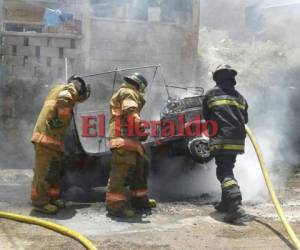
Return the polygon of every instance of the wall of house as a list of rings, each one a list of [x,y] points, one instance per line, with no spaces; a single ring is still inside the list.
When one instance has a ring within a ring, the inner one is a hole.
[[[3,54],[3,62],[10,70],[11,77],[16,78],[24,79],[32,81],[43,80],[47,79],[46,84],[58,79],[64,79],[65,75],[65,57],[69,58],[70,67],[74,69],[78,68],[79,60],[81,52],[81,37],[69,35],[45,33],[29,34],[22,32],[2,32]]]
[[[111,17],[96,17],[87,1],[82,2],[80,11],[76,12],[80,3],[79,1],[73,5],[76,16],[82,20],[82,34],[68,34],[59,28],[51,33],[47,30],[42,29],[41,32],[27,31],[1,31],[1,59],[0,76],[6,76],[0,83],[0,89],[8,87],[7,91],[0,100],[0,127],[7,131],[7,135],[14,135],[18,131],[25,147],[19,150],[21,154],[30,155],[25,149],[30,148],[30,138],[34,123],[46,94],[49,89],[49,86],[60,80],[65,80],[65,56],[69,62],[69,75],[73,73],[80,74],[95,73],[113,69],[117,67],[131,67],[154,64],[160,64],[166,79],[168,83],[188,84],[195,79],[195,75],[199,26],[199,6],[197,0],[192,0],[196,7],[191,11],[183,15],[173,16],[173,20],[162,20],[161,8],[149,8],[146,20],[137,20],[129,13],[123,13],[120,9]],[[25,8],[28,12],[22,14],[24,20],[20,20],[17,7],[16,11],[7,12],[5,22],[14,24],[43,25],[41,11],[31,17],[30,8]],[[164,101],[162,91],[152,94],[154,104],[158,103],[154,98],[159,98],[160,104]],[[107,99],[111,93],[111,86],[107,86],[107,91],[99,84],[101,92]],[[104,101],[101,96],[95,96],[97,103],[92,105],[93,109],[100,107],[99,100]],[[11,92],[11,82],[22,87],[16,92]],[[12,136],[8,141],[10,145],[20,145]],[[28,97],[32,102],[25,101],[29,105],[23,108],[22,102]],[[40,6],[47,6],[43,3],[36,7],[40,10]],[[95,78],[95,82],[101,80]],[[160,109],[155,106],[156,111]]]
[[[68,34],[63,30],[57,30],[52,33],[22,32],[2,31],[2,60],[4,64],[10,67],[11,76],[35,80],[40,79],[55,80],[62,77],[62,71],[64,71],[64,57],[68,57],[71,62],[72,71],[77,73],[77,69],[88,71],[98,71],[111,69],[117,66],[124,67],[153,64],[161,64],[169,79],[180,81],[193,80],[195,76],[195,61],[197,57],[197,51],[199,20],[199,10],[195,11],[199,5],[198,1],[192,1],[195,7],[184,19],[179,15],[172,21],[162,20],[161,8],[157,7],[149,7],[146,21],[120,18],[117,14],[111,18],[101,18],[93,16],[92,6],[86,1],[82,6],[81,12],[82,16],[82,35]],[[27,17],[33,17],[25,20],[29,25],[33,19],[42,23],[41,15],[36,13],[31,16],[29,10],[32,3],[23,10]],[[17,22],[20,15],[14,16],[13,13],[18,13],[19,7],[12,8],[13,4],[9,9],[12,17],[4,19]],[[78,6],[80,2],[72,0],[72,6]],[[34,8],[41,9],[40,4]],[[84,68],[80,62],[84,62]]]
[[[88,28],[90,33],[89,43],[85,44],[88,56],[86,62],[87,71],[109,70],[115,67],[128,67],[144,65],[160,64],[169,79],[180,81],[187,80],[192,80],[194,75],[194,59],[197,54],[197,48],[194,41],[198,39],[193,36],[192,30],[182,27],[176,25],[166,24],[158,22],[147,22],[131,21],[125,22],[118,20],[103,20],[95,18],[90,21]]]

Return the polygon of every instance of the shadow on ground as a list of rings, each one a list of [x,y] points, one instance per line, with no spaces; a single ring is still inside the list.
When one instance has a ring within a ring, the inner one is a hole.
[[[73,218],[77,213],[77,211],[76,210],[90,207],[90,204],[70,204],[72,205],[67,205],[67,207],[63,209],[62,209],[55,215],[49,215],[38,212],[32,209],[30,213],[30,216],[32,216],[40,218],[47,218],[59,220],[65,220]]]
[[[231,223],[225,222],[224,219],[224,215],[225,217],[226,213],[216,211],[212,211],[214,212],[209,213],[209,216],[215,220],[220,222],[232,225],[241,226],[247,226],[248,224],[249,223],[255,220],[256,217],[252,215],[248,214],[242,218],[239,219]]]
[[[289,249],[296,250],[296,248],[290,243],[288,239],[277,230],[267,223],[260,220],[256,218],[255,217],[254,221],[264,226],[270,230],[276,235],[286,244]]]

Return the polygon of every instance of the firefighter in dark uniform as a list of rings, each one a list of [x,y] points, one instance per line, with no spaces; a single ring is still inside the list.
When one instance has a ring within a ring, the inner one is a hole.
[[[245,125],[248,121],[248,112],[247,114],[248,105],[245,99],[235,88],[236,82],[235,77],[238,73],[228,65],[219,65],[213,74],[213,79],[216,83],[216,86],[207,92],[203,101],[203,114],[205,119],[215,121],[218,125],[218,132],[216,136],[211,139],[209,145],[211,153],[214,155],[216,164],[217,165],[216,174],[218,179],[221,184],[222,193],[221,202],[215,205],[216,210],[227,213],[224,219],[227,222],[232,222],[237,219],[244,216],[245,212],[241,206],[242,204],[242,197],[238,183],[234,176],[233,170],[236,160],[237,154],[243,154],[246,134],[245,129]]]

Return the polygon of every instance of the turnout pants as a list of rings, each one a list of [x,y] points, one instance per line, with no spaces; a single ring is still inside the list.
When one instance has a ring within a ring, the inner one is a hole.
[[[59,198],[60,194],[60,182],[62,175],[62,163],[63,153],[49,149],[46,147],[36,144],[34,145],[35,153],[35,160],[34,175],[32,185],[31,198],[33,206],[43,206],[49,203],[51,199],[55,199]]]
[[[128,151],[124,149],[118,148],[120,149],[112,149],[112,156],[110,177],[109,178],[106,196],[106,206],[108,210],[117,211],[121,210],[129,206],[128,195],[133,199],[145,199],[147,196],[147,180],[148,172],[145,166],[145,159],[136,152],[132,151]]]
[[[237,155],[235,154],[225,154],[221,155],[216,155],[215,157],[215,161],[217,166],[216,170],[216,174],[217,178],[221,184],[223,182],[225,178],[230,178],[234,179],[233,169],[235,164]]]
[[[235,154],[226,154],[222,155],[217,155],[215,156],[215,160],[217,167],[216,172],[217,178],[221,184],[222,193],[222,197],[221,200],[227,204],[235,206],[241,204],[242,198],[239,186],[234,176],[233,170],[237,155]]]

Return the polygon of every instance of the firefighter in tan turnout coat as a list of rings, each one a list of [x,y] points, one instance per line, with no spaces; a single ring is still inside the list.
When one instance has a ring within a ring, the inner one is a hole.
[[[139,209],[150,209],[156,206],[156,200],[148,199],[147,192],[147,170],[145,167],[145,153],[140,141],[148,139],[144,135],[140,136],[135,133],[130,135],[129,120],[127,119],[132,119],[134,125],[139,127],[140,131],[144,131],[140,117],[140,112],[145,103],[143,95],[148,82],[140,73],[136,73],[131,76],[124,78],[125,82],[121,86],[113,95],[110,101],[110,109],[111,117],[109,127],[110,148],[112,152],[111,170],[106,195],[106,204],[108,215],[113,216],[130,218],[134,216],[135,214],[132,208]],[[129,191],[126,189],[129,185]]]
[[[32,183],[31,198],[34,209],[40,212],[51,214],[57,213],[59,208],[65,208],[65,203],[60,197],[60,182],[62,175],[62,160],[64,152],[64,138],[71,121],[73,113],[73,108],[76,103],[85,101],[89,96],[90,92],[89,87],[85,83],[83,79],[77,76],[73,76],[68,80],[68,84],[59,84],[52,88],[46,98],[34,129],[31,141],[34,145],[35,153],[35,164],[33,181]]]

